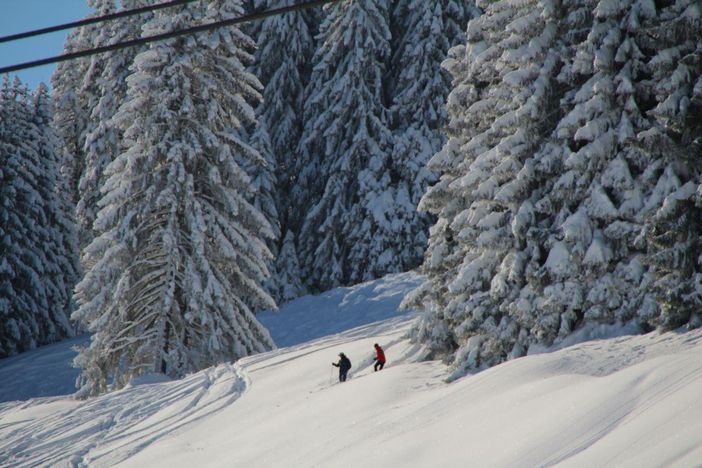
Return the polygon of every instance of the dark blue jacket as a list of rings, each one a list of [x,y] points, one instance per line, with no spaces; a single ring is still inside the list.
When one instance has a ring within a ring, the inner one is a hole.
[[[340,372],[347,372],[351,367],[351,362],[345,355],[340,357],[340,359],[338,363],[333,363],[334,366],[340,368]]]

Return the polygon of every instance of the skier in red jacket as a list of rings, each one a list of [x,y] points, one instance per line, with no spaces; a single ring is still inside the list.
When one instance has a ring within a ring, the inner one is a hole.
[[[379,344],[375,343],[374,346],[376,352],[376,356],[374,368],[375,371],[382,370],[386,361],[385,355],[383,350],[380,346]]]

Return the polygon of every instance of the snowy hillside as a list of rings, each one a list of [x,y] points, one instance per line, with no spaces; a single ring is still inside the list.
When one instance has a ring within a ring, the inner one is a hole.
[[[60,396],[30,398],[32,390],[37,395],[50,395],[44,388],[33,388],[39,380],[59,389],[76,376],[67,370],[68,344],[47,347],[0,362],[0,458],[1,466],[63,466],[206,467],[447,467],[470,466],[699,466],[702,460],[702,331],[618,337],[578,344],[554,352],[528,356],[446,384],[446,368],[439,362],[417,362],[419,351],[403,337],[415,316],[396,310],[401,298],[419,279],[411,275],[394,275],[372,283],[335,290],[319,297],[305,297],[291,303],[279,313],[261,317],[275,339],[289,347],[211,368],[174,382],[152,375],[116,392],[83,402]],[[349,382],[338,384],[331,364],[342,350],[354,361]],[[372,346],[376,341],[384,346],[389,360],[387,369],[375,374],[372,369]],[[25,401],[9,401],[13,393]]]

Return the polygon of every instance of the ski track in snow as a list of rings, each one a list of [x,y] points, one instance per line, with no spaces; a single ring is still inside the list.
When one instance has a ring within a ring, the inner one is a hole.
[[[450,438],[467,429],[475,433],[476,420],[484,424],[485,441],[548,410],[550,397],[556,410],[542,429],[547,433],[541,437],[521,430],[522,446],[512,455],[493,450],[489,455],[477,453],[476,437],[465,436],[465,460],[475,460],[479,466],[697,466],[702,445],[694,442],[687,450],[674,450],[664,463],[633,463],[629,457],[659,437],[656,424],[649,424],[644,432],[635,426],[670,404],[683,392],[702,382],[702,331],[633,336],[588,342],[554,352],[518,359],[447,384],[443,380],[446,371],[437,362],[416,362],[421,350],[407,342],[405,335],[414,317],[410,315],[352,329],[344,333],[242,359],[236,365],[221,365],[176,381],[160,381],[148,377],[123,390],[84,402],[52,397],[0,405],[0,458],[2,466],[111,466],[121,463],[129,466],[281,466],[279,449],[236,458],[241,447],[254,447],[255,434],[247,437],[245,427],[263,433],[246,418],[261,412],[260,423],[269,431],[281,411],[304,419],[290,422],[283,416],[281,434],[299,427],[303,435],[319,430],[319,434],[290,450],[287,466],[355,466],[359,459],[344,454],[362,454],[384,446],[386,458],[371,456],[366,466],[425,466],[436,442],[420,444],[417,434],[438,433]],[[385,395],[373,404],[383,408],[382,413],[358,411],[338,429],[311,422],[318,409],[305,414],[306,404],[326,406],[355,393],[358,383],[365,399],[382,388]],[[351,352],[353,363],[349,386],[319,375],[311,381],[309,372],[343,349]],[[391,358],[390,366],[378,376],[372,371],[372,342],[380,341]],[[231,445],[221,461],[206,441],[215,433]],[[677,404],[669,408],[660,425],[668,427],[688,406]],[[607,448],[633,425],[634,434],[614,449]],[[455,453],[435,466],[456,466]],[[238,401],[245,396],[243,421],[239,421]],[[365,427],[371,428],[378,445],[369,441]],[[378,380],[391,375],[402,376],[400,380]],[[571,416],[574,424],[563,424]],[[319,447],[329,447],[329,455]]]
[[[195,423],[231,404],[246,390],[249,382],[238,365],[223,364],[189,376],[180,381],[150,382],[148,377],[136,384],[110,394],[84,401],[69,400],[60,398],[32,399],[21,405],[19,409],[9,404],[4,405],[0,414],[0,431],[3,435],[0,445],[0,456],[3,466],[101,466],[103,457],[109,454],[107,466],[126,459],[142,450],[154,441],[177,431],[185,425]],[[56,405],[65,407],[44,417],[41,413]],[[6,423],[8,417],[14,421]]]
[[[58,395],[12,402],[13,397],[56,395],[70,391],[78,371],[66,365],[76,353],[69,348],[86,340],[82,337],[40,349],[36,354],[25,353],[0,363],[0,374],[7,384],[0,388],[0,467],[36,466],[112,466],[132,457],[153,443],[201,421],[232,404],[244,394],[252,383],[246,368],[274,368],[324,349],[336,349],[372,333],[379,336],[397,333],[397,327],[413,318],[416,314],[396,310],[406,291],[419,284],[421,278],[411,272],[388,276],[385,280],[365,283],[352,288],[340,288],[321,296],[321,302],[314,304],[307,296],[287,305],[288,315],[269,314],[269,321],[282,317],[275,330],[278,339],[301,342],[304,338],[315,337],[313,341],[245,358],[234,364],[224,364],[190,375],[179,381],[170,381],[161,376],[146,376],[124,389],[84,401]],[[42,374],[48,369],[61,368],[61,377],[56,388],[51,388]],[[303,336],[291,337],[288,324],[294,319],[305,319]],[[334,313],[334,302],[344,303],[339,309],[344,313],[321,322],[312,316],[316,313]],[[339,330],[335,335],[323,336],[326,332]],[[387,320],[374,322],[374,318]]]
[[[585,433],[580,439],[570,443],[569,447],[546,460],[544,464],[549,466],[557,464],[575,456],[593,445],[620,426],[642,414],[656,405],[660,404],[690,383],[702,378],[702,363],[699,363],[699,356],[692,354],[685,357],[684,363],[690,366],[691,371],[681,369],[673,373],[673,379],[668,375],[665,382],[656,381],[656,389],[645,395],[644,391],[650,387],[645,385],[647,378],[642,376],[633,381],[632,385],[627,390],[632,396],[626,404],[616,409],[611,419],[604,424],[598,424],[589,430],[584,431]]]
[[[565,350],[565,359],[570,362],[571,370],[581,370],[572,363],[585,354],[589,354],[589,363],[583,369],[587,375],[605,377],[618,372],[638,372],[642,368],[646,369],[630,380],[624,391],[628,396],[624,405],[620,401],[610,417],[599,422],[583,432],[581,437],[571,442],[563,449],[544,461],[544,465],[551,466],[562,464],[567,466],[570,459],[575,464],[575,458],[616,430],[641,417],[657,406],[666,406],[666,401],[695,382],[702,381],[702,361],[699,349],[693,349],[702,345],[702,332],[698,330],[682,335],[677,333],[653,334],[642,336],[622,338],[586,343],[575,348]],[[611,466],[624,463],[615,453],[606,465]],[[673,359],[675,364],[671,371],[657,372],[656,368],[665,369]],[[630,446],[637,445],[635,440]],[[600,359],[594,359],[599,353]],[[697,465],[702,465],[702,459]]]
[[[624,336],[626,329],[599,330],[606,339],[587,341],[518,359],[446,384],[447,368],[437,361],[419,362],[423,349],[407,341],[406,334],[417,315],[390,309],[399,303],[397,291],[413,282],[400,274],[375,287],[368,284],[319,297],[331,322],[355,323],[356,327],[325,336],[321,333],[340,325],[321,323],[316,329],[307,329],[291,346],[245,358],[234,364],[221,364],[173,382],[158,376],[146,376],[123,390],[85,401],[55,396],[0,403],[0,467],[49,466],[54,467],[113,466],[185,468],[209,466],[259,468],[335,467],[452,467],[463,466],[522,467],[544,466],[577,467],[621,466],[625,467],[702,466],[702,331]],[[5,396],[31,394],[31,382],[50,359],[38,351],[38,369],[29,369],[30,383],[22,388],[22,367],[31,367],[31,354],[0,366],[0,379],[11,377]],[[321,320],[310,297],[288,307],[309,328]],[[343,350],[353,362],[348,383],[338,384],[337,371],[329,363]],[[390,361],[382,372],[373,372],[373,342],[382,344]],[[287,326],[292,319],[281,314],[277,332],[294,342]],[[351,303],[361,310],[347,309],[341,317],[331,309],[330,296],[346,307]],[[371,323],[366,305],[374,309],[383,320]],[[58,348],[46,348],[51,353],[66,353]],[[42,396],[48,388],[35,389]]]

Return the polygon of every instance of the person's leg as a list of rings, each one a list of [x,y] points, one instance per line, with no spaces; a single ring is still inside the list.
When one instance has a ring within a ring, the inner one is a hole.
[[[374,371],[378,371],[379,366],[381,366],[381,363],[378,361],[376,361],[374,367]]]
[[[379,362],[378,365],[379,363],[379,369],[377,370],[382,370],[384,366],[385,362]]]
[[[345,370],[344,372],[340,372],[339,377],[340,382],[344,382],[346,381],[347,373]]]

